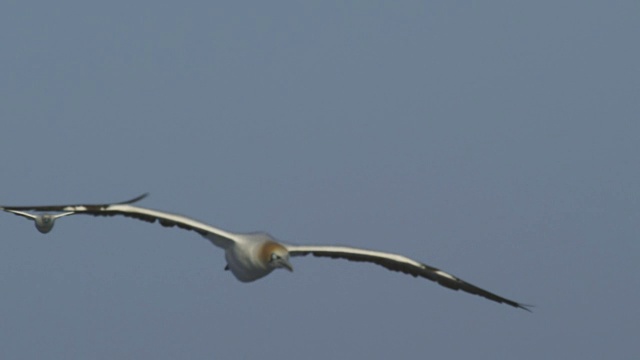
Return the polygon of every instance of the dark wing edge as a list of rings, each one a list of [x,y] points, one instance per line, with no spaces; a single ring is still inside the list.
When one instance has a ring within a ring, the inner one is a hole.
[[[65,211],[65,208],[76,207],[83,207],[87,209],[92,209],[96,210],[103,209],[115,204],[131,204],[139,201],[147,197],[150,193],[145,193],[134,198],[120,202],[115,203],[95,204],[85,204],[63,205],[56,205],[34,206],[0,206],[0,209],[14,210],[18,210],[47,211]]]
[[[87,207],[87,210],[78,211],[77,214],[84,214],[99,217],[105,217],[122,216],[139,220],[150,223],[158,223],[164,227],[177,227],[185,230],[194,231],[203,236],[206,236],[212,232],[204,230],[198,226],[195,226],[182,221],[170,219],[172,217],[177,217],[184,218],[181,216],[167,213],[159,214],[154,213],[161,213],[155,210],[131,206],[119,211],[119,205],[127,205],[131,203],[119,203],[117,204],[102,208],[95,208]]]
[[[149,223],[153,223],[157,222],[164,227],[177,227],[182,229],[196,232],[210,241],[215,245],[224,248],[230,245],[236,241],[236,236],[232,233],[212,226],[185,216],[126,204],[116,204],[101,208],[92,208],[81,206],[74,208],[73,206],[65,207],[64,210],[73,211],[77,214],[83,214],[108,217],[119,215],[144,221]]]
[[[478,287],[441,270],[400,255],[354,248],[337,246],[287,246],[290,256],[305,256],[310,254],[316,257],[324,257],[336,259],[344,259],[356,262],[366,262],[375,264],[390,270],[428,279],[452,290],[461,290],[471,294],[477,295],[496,302],[505,304],[531,312],[530,305],[523,304],[500,296]]]

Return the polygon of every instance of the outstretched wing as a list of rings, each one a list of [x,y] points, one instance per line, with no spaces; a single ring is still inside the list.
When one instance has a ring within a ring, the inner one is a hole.
[[[287,249],[289,252],[290,256],[304,256],[311,254],[317,257],[339,258],[352,261],[373,263],[384,267],[390,270],[401,272],[417,277],[422,277],[428,279],[448,288],[455,290],[462,290],[469,293],[481,296],[488,299],[499,303],[503,303],[529,311],[528,306],[505,298],[475,286],[441,270],[400,255],[383,252],[340,246],[300,246],[288,245]]]
[[[65,205],[55,205],[33,206],[0,206],[0,209],[7,211],[12,210],[11,212],[18,214],[16,211],[26,210],[41,211],[71,211],[69,210],[64,210],[64,208],[77,207],[82,207],[95,210],[105,208],[112,205],[121,204],[131,204],[139,201],[145,198],[150,194],[145,193],[132,199],[116,203],[98,204],[87,204]]]
[[[42,214],[38,215],[25,212],[11,209],[4,208],[0,208],[1,209],[7,212],[12,213],[16,215],[24,217],[31,220],[36,220],[37,222],[37,219],[48,215],[53,220],[55,220],[62,217],[74,214],[74,212],[67,212],[50,215],[52,214],[49,214],[42,215]]]
[[[38,217],[36,215],[21,211],[14,210],[10,209],[3,208],[4,211],[12,213],[16,215],[24,217],[28,219],[34,220]]]
[[[60,211],[71,212],[75,214],[84,214],[96,216],[114,216],[119,215],[137,219],[152,223],[157,222],[166,227],[172,227],[176,226],[183,229],[194,231],[210,240],[216,245],[225,248],[234,242],[236,237],[235,234],[216,228],[185,216],[134,206],[129,204],[139,201],[149,194],[144,194],[133,199],[118,203],[110,204],[89,204],[42,206],[5,206],[1,208],[7,211],[23,210],[40,211]]]

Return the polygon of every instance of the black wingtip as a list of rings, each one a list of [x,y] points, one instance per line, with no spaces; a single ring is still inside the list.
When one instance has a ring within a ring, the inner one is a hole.
[[[131,204],[139,201],[145,198],[150,194],[148,192],[129,200],[118,203],[119,204]]]
[[[534,305],[524,304],[519,304],[519,302],[516,306],[516,307],[527,311],[528,312],[532,313],[533,312],[531,308],[535,306]]]

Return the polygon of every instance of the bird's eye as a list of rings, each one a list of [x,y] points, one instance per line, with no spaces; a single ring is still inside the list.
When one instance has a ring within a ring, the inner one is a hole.
[[[276,255],[278,254],[272,253],[271,256],[271,261],[274,261],[280,258],[280,256]]]

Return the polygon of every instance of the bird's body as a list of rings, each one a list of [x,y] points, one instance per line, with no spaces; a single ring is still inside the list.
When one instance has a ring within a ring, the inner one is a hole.
[[[286,255],[286,248],[277,242],[269,235],[265,233],[251,233],[249,234],[236,234],[234,243],[225,249],[225,257],[228,268],[239,281],[246,282],[251,282],[261,278],[271,273],[276,268],[269,265],[270,258],[271,254],[278,250]]]
[[[112,204],[90,205],[19,206],[4,206],[0,209],[18,214],[24,210],[65,212],[64,215],[79,214],[87,214],[97,216],[110,216],[119,215],[138,219],[149,222],[157,222],[166,227],[175,227],[195,231],[225,251],[226,267],[240,282],[250,282],[262,278],[278,268],[293,270],[288,258],[311,254],[318,257],[340,258],[353,261],[374,263],[390,270],[428,279],[453,290],[460,290],[486,298],[493,301],[528,310],[527,306],[500,296],[475,286],[439,269],[398,254],[341,246],[313,245],[289,245],[278,241],[267,233],[235,233],[223,230],[185,216],[130,205],[146,196],[146,194],[128,201]]]

